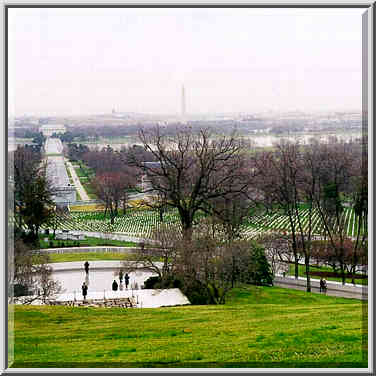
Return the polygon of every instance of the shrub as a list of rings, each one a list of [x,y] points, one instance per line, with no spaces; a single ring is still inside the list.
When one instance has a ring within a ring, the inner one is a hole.
[[[263,248],[254,243],[247,259],[242,260],[245,265],[245,271],[241,277],[242,282],[258,285],[273,285],[273,276],[271,268],[268,262]]]
[[[29,295],[30,294],[27,286],[26,286],[22,284],[16,283],[18,284],[14,284],[13,289],[14,287],[14,297],[25,296]]]

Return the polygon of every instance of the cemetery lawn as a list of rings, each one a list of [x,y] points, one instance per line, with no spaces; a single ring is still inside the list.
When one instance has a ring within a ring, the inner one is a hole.
[[[110,239],[104,239],[92,237],[87,237],[83,240],[59,240],[53,239],[53,235],[51,233],[49,236],[41,235],[39,236],[40,244],[40,249],[57,248],[61,249],[65,247],[83,247],[104,246],[127,247],[139,247],[138,243],[133,242],[129,241],[125,241]],[[53,247],[50,246],[50,241],[52,241]],[[48,237],[48,242],[43,240]],[[64,246],[62,245],[64,242]]]
[[[107,252],[103,253],[95,252],[84,252],[82,253],[76,253],[54,254],[49,254],[51,264],[52,263],[64,262],[85,261],[118,260],[123,260],[132,261],[136,260],[136,255],[129,254],[123,253],[113,253]]]
[[[367,367],[367,303],[359,300],[333,297],[296,290],[271,287],[246,286],[232,289],[225,305],[171,307],[150,309],[92,308],[15,305],[15,339],[13,368],[52,367],[100,367],[117,368],[156,367],[201,367],[272,368],[307,367],[311,368],[334,367],[356,368]]]

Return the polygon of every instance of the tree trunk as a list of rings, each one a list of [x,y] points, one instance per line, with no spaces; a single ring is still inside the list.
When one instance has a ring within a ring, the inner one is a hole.
[[[352,275],[352,279],[351,283],[355,286],[355,279],[354,277],[356,269],[356,265],[353,265],[351,268],[350,272]]]
[[[37,224],[35,227],[35,241],[36,245],[39,245],[40,244],[39,239],[39,227]]]
[[[235,280],[235,258],[236,257],[232,256],[232,266],[231,281],[231,287],[234,288]]]
[[[299,264],[298,260],[297,243],[296,239],[294,223],[293,220],[292,215],[289,211],[288,213],[291,231],[292,241],[292,247],[294,258],[295,271],[294,269],[295,280],[299,278]]]
[[[341,273],[342,285],[345,285],[346,282],[345,269],[342,263],[341,264]]]
[[[115,216],[114,209],[112,205],[112,202],[109,207],[110,211],[110,222],[112,226],[114,224],[114,220]]]
[[[310,260],[309,256],[306,256],[305,259],[306,278],[307,283],[306,284],[306,290],[307,292],[311,292],[311,283],[309,271],[310,263],[309,265]]]
[[[295,255],[294,268],[294,273],[295,279],[298,279],[299,277],[299,262],[297,257],[295,253],[294,257]]]
[[[191,217],[188,212],[181,210],[179,210],[180,217],[182,224],[183,235],[184,239],[189,240],[193,239],[192,238],[192,231],[193,233],[192,222]]]
[[[159,208],[159,216],[160,222],[163,222],[163,208]]]

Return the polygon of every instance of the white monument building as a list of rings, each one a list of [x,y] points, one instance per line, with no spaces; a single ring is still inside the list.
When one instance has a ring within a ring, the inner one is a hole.
[[[45,124],[39,127],[39,131],[42,132],[43,135],[47,137],[51,136],[55,133],[57,134],[66,132],[66,128],[64,125],[56,124]]]

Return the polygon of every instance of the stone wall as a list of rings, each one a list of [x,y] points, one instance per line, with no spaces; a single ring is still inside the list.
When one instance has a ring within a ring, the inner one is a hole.
[[[51,300],[46,304],[52,305],[56,305],[76,307],[90,307],[121,308],[137,308],[137,301],[133,296],[128,298],[104,299],[95,299],[79,300],[63,301],[65,302]]]

